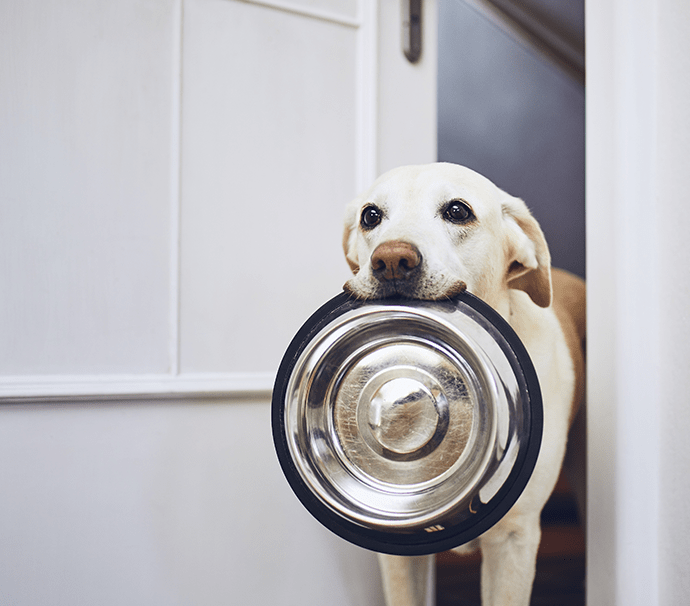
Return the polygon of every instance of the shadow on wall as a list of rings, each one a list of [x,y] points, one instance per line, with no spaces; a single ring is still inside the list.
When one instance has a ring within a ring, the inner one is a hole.
[[[438,159],[465,165],[485,175],[506,191],[524,199],[542,226],[551,250],[553,264],[585,277],[585,141],[584,124],[585,96],[583,83],[524,41],[514,35],[488,12],[482,0],[439,0],[438,149]],[[520,4],[534,14],[540,10],[567,32],[584,37],[584,10],[582,0],[528,0]],[[495,1],[496,6],[511,2]]]

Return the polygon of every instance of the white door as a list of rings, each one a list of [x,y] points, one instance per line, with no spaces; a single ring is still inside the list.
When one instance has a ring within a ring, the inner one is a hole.
[[[27,1],[0,5],[0,461],[0,602],[11,604],[370,604],[381,603],[381,592],[373,555],[340,540],[314,522],[292,495],[278,468],[270,439],[269,400],[273,376],[284,347],[304,319],[340,289],[348,274],[340,249],[343,204],[379,173],[401,163],[434,161],[436,155],[435,76],[435,2],[425,1],[422,57],[414,66],[401,54],[401,2],[358,0],[241,1],[227,0]]]

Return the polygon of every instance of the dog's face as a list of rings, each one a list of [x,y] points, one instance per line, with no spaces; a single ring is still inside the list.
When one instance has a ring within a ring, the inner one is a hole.
[[[344,287],[355,296],[366,299],[396,296],[417,299],[437,300],[450,297],[466,289],[492,305],[509,288],[523,289],[540,306],[547,307],[551,301],[550,257],[542,231],[522,201],[505,193],[487,179],[467,168],[451,164],[439,163],[394,169],[380,177],[370,189],[350,203],[347,208],[343,243],[347,260],[355,275]]]

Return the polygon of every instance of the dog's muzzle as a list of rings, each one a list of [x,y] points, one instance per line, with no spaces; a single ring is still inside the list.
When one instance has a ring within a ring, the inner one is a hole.
[[[503,517],[521,494],[535,466],[541,442],[543,411],[536,373],[527,352],[512,329],[493,309],[467,292],[443,302],[387,300],[360,301],[344,293],[329,301],[306,322],[289,346],[280,367],[273,392],[272,417],[274,444],[285,476],[303,505],[324,525],[343,538],[370,550],[401,555],[417,555],[439,552],[473,540]]]

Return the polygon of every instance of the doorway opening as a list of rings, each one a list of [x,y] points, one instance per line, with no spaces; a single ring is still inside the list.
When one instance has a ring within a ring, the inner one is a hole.
[[[549,244],[553,264],[585,278],[585,99],[584,76],[584,0],[438,0],[438,160],[466,165],[489,178],[507,192],[523,199],[539,222]],[[584,531],[573,492],[563,475],[542,514],[542,538],[532,599],[532,605],[557,603],[566,606],[584,606],[585,550]],[[437,605],[480,605],[479,586],[480,555],[462,556],[447,552],[437,557]]]

